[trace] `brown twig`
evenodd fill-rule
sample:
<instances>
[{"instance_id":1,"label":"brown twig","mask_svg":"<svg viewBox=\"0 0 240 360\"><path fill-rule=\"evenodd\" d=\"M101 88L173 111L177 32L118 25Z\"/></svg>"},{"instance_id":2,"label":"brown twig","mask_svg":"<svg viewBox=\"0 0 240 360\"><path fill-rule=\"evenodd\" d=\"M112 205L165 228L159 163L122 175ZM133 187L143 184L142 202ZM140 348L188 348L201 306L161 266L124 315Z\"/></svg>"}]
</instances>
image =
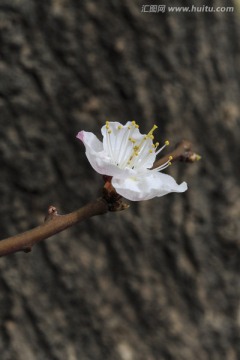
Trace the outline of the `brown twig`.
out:
<instances>
[{"instance_id":1,"label":"brown twig","mask_svg":"<svg viewBox=\"0 0 240 360\"><path fill-rule=\"evenodd\" d=\"M56 208L52 207L49 208L48 213L43 224L35 228L25 232L9 238L0 241L0 256L7 255L19 251L23 251L27 252L31 251L33 245L34 245L40 241L50 237L55 234L62 231L67 228L72 226L77 223L96 215L100 215L106 213L108 210L108 204L102 197L94 202L92 202L77 210L68 214L64 215L57 215Z\"/></svg>"},{"instance_id":2,"label":"brown twig","mask_svg":"<svg viewBox=\"0 0 240 360\"><path fill-rule=\"evenodd\" d=\"M103 197L98 199L71 213L64 215L59 215L56 208L54 206L50 206L47 214L45 218L45 222L41 225L33 229L9 238L0 241L0 257L6 255L19 251L30 252L33 246L40 241L50 237L79 222L96 215L100 215L105 213L108 211L119 211L127 209L130 206L124 202L121 196L117 194L111 183L111 177L105 175L104 179L105 183L103 190ZM155 162L153 168L155 168L163 164L168 161L170 154L172 157L172 162L177 161L194 162L200 159L200 156L194 153L191 149L191 142L184 140L180 143L179 143L173 151Z\"/></svg>"},{"instance_id":3,"label":"brown twig","mask_svg":"<svg viewBox=\"0 0 240 360\"><path fill-rule=\"evenodd\" d=\"M152 168L153 169L158 167L162 165L168 161L170 156L172 157L171 162L178 161L187 162L192 163L201 159L201 157L197 154L192 151L192 143L186 140L182 140L179 144L177 144L174 150L170 152L166 155L155 162Z\"/></svg>"}]
</instances>

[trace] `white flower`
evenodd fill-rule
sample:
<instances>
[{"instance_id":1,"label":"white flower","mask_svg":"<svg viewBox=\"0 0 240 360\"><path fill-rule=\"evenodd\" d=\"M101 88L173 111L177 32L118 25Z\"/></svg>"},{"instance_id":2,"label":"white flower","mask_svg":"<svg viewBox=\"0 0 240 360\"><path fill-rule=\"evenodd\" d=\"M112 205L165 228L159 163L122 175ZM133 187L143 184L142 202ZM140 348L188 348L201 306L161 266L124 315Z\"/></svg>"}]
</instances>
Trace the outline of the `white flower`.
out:
<instances>
[{"instance_id":1,"label":"white flower","mask_svg":"<svg viewBox=\"0 0 240 360\"><path fill-rule=\"evenodd\" d=\"M128 122L124 125L117 122L108 122L108 120L101 130L103 137L103 142L100 142L93 133L82 131L78 133L77 138L81 140L84 144L86 149L86 155L91 165L99 174L112 176L112 184L118 194L130 200L135 201L147 200L155 197L159 197L171 192L183 192L187 190L187 184L184 182L179 186L171 176L159 172L170 165L171 158L163 165L151 170L157 156L169 143L167 140L161 148L157 150L159 143L153 144L153 132L157 127L155 124L147 135L140 134L139 127L134 121Z\"/></svg>"}]
</instances>

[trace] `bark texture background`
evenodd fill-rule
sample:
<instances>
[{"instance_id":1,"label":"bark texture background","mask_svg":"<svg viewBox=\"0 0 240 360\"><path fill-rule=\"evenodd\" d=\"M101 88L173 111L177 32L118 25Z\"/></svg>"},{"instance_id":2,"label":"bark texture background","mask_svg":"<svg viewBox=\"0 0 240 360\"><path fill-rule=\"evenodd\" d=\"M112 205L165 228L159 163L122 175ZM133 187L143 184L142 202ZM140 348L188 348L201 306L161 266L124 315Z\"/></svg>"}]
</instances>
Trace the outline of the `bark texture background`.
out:
<instances>
[{"instance_id":1,"label":"bark texture background","mask_svg":"<svg viewBox=\"0 0 240 360\"><path fill-rule=\"evenodd\" d=\"M204 160L194 165L176 164L168 170L179 182L186 180L190 186L187 192L139 203L132 203L129 210L94 218L37 245L30 254L20 253L0 259L0 360L203 360L236 360L240 358L240 186L240 153L239 149L240 127L240 48L239 15L237 4L230 1L207 2L213 6L235 6L234 13L141 13L141 1L13 0L0 0L0 200L0 236L4 238L40 224L49 205L54 204L64 214L95 198L102 183L101 177L93 171L88 163L82 146L75 136L82 129L99 133L106 119L123 122L134 119L141 125L142 131L147 131L155 122L159 127L156 136L163 141L167 138L173 143L185 138L192 141ZM171 5L204 5L202 1L171 1Z\"/></svg>"}]
</instances>

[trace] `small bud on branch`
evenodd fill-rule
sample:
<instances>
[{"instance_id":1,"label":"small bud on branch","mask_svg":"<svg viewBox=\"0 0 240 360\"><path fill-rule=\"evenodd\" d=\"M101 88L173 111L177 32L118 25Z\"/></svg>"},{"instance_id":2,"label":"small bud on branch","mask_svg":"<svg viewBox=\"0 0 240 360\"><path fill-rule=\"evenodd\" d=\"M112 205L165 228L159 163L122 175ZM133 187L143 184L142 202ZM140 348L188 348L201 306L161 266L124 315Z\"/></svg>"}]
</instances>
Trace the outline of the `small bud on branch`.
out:
<instances>
[{"instance_id":1,"label":"small bud on branch","mask_svg":"<svg viewBox=\"0 0 240 360\"><path fill-rule=\"evenodd\" d=\"M182 140L181 142L176 145L174 150L163 157L156 161L155 162L152 168L153 169L154 169L160 166L166 162L169 158L171 155L171 162L179 161L192 163L200 160L201 156L197 154L192 151L192 143L186 140Z\"/></svg>"},{"instance_id":2,"label":"small bud on branch","mask_svg":"<svg viewBox=\"0 0 240 360\"><path fill-rule=\"evenodd\" d=\"M50 237L74 225L79 222L96 215L102 215L108 211L108 205L106 201L102 198L100 198L71 213L64 215L60 215L56 216L56 214L49 218L49 212L48 210L47 220L41 225L33 229L9 238L0 241L0 256L2 256L17 252L18 251L23 251L27 252L31 251L32 246L40 241ZM56 209L53 213L56 213ZM53 211L51 209L50 213Z\"/></svg>"}]
</instances>

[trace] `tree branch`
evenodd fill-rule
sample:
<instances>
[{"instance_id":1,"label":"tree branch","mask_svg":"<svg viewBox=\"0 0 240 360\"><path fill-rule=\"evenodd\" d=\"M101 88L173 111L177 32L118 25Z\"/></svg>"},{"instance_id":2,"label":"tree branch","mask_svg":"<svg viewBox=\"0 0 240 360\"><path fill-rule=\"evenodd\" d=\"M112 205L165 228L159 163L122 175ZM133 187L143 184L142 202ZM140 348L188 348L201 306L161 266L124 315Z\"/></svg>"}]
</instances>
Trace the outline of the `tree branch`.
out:
<instances>
[{"instance_id":1,"label":"tree branch","mask_svg":"<svg viewBox=\"0 0 240 360\"><path fill-rule=\"evenodd\" d=\"M56 208L52 207L49 208L47 217L45 218L45 222L41 225L35 228L25 232L9 238L0 241L0 256L7 255L19 251L23 251L27 252L31 251L32 246L40 241L50 237L55 234L62 231L67 228L72 226L77 223L96 215L100 215L106 213L108 210L108 203L102 198L90 203L79 209L75 211L65 215L57 215Z\"/></svg>"},{"instance_id":2,"label":"tree branch","mask_svg":"<svg viewBox=\"0 0 240 360\"><path fill-rule=\"evenodd\" d=\"M111 177L107 176L104 176L104 180L105 184L103 190L103 196L95 201L90 203L75 211L65 215L58 215L57 210L54 206L49 206L48 213L43 224L33 229L9 238L0 241L0 257L19 251L23 251L27 252L31 251L32 247L40 241L50 237L79 222L96 215L100 215L105 213L108 211L119 211L127 209L130 206L124 202L121 196L117 194L111 183ZM169 155L173 156L171 162L176 161L194 162L200 159L200 156L195 153L191 150L192 144L188 141L184 140L179 143L173 151L155 162L152 168L154 169L169 160Z\"/></svg>"},{"instance_id":3,"label":"tree branch","mask_svg":"<svg viewBox=\"0 0 240 360\"><path fill-rule=\"evenodd\" d=\"M192 151L192 144L191 142L186 140L182 140L181 142L176 145L175 149L171 152L170 152L163 157L156 161L155 162L152 168L153 169L158 167L162 165L168 161L170 156L172 156L171 162L177 161L193 163L201 159L201 156L200 156Z\"/></svg>"}]
</instances>

